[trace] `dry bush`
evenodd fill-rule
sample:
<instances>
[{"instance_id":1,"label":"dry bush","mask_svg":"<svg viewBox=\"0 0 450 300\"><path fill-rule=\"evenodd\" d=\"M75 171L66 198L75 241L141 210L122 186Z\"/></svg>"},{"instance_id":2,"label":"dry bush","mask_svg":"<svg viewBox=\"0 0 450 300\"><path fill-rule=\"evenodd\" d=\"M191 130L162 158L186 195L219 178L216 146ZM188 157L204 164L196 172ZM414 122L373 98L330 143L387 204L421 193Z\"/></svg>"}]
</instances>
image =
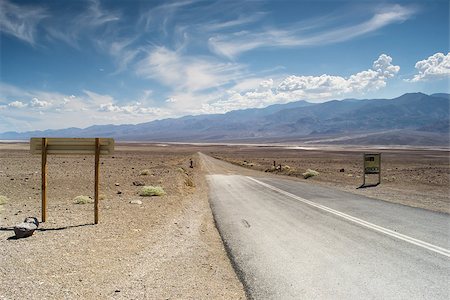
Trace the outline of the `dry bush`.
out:
<instances>
[{"instance_id":1,"label":"dry bush","mask_svg":"<svg viewBox=\"0 0 450 300\"><path fill-rule=\"evenodd\" d=\"M193 181L189 176L188 178L186 178L184 182L186 186L193 187L195 187L195 185Z\"/></svg>"},{"instance_id":2,"label":"dry bush","mask_svg":"<svg viewBox=\"0 0 450 300\"><path fill-rule=\"evenodd\" d=\"M0 195L0 205L3 205L7 203L8 202L8 198L5 196Z\"/></svg>"},{"instance_id":3,"label":"dry bush","mask_svg":"<svg viewBox=\"0 0 450 300\"><path fill-rule=\"evenodd\" d=\"M144 186L141 190L139 194L141 196L145 196L143 197L150 196L161 196L167 194L161 186Z\"/></svg>"},{"instance_id":4,"label":"dry bush","mask_svg":"<svg viewBox=\"0 0 450 300\"><path fill-rule=\"evenodd\" d=\"M142 175L145 176L150 174L150 170L146 169L143 170L139 172L141 173L138 175Z\"/></svg>"},{"instance_id":5,"label":"dry bush","mask_svg":"<svg viewBox=\"0 0 450 300\"><path fill-rule=\"evenodd\" d=\"M320 173L316 171L311 169L307 169L305 173L302 174L305 180L306 179L307 179L311 177L318 176L319 174Z\"/></svg>"},{"instance_id":6,"label":"dry bush","mask_svg":"<svg viewBox=\"0 0 450 300\"><path fill-rule=\"evenodd\" d=\"M92 203L94 202L92 198L88 196L80 195L78 196L76 196L73 200L74 203L77 204L85 204Z\"/></svg>"}]
</instances>

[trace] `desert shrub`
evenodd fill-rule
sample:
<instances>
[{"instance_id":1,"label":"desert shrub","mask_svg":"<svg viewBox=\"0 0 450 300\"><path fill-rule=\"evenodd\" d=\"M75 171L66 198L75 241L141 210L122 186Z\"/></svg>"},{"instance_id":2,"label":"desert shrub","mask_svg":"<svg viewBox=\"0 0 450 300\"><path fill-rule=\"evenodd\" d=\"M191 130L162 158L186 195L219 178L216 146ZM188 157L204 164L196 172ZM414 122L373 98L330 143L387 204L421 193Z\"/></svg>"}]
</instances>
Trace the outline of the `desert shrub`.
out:
<instances>
[{"instance_id":1,"label":"desert shrub","mask_svg":"<svg viewBox=\"0 0 450 300\"><path fill-rule=\"evenodd\" d=\"M0 205L3 205L7 203L8 202L8 198L5 196L0 195Z\"/></svg>"},{"instance_id":2,"label":"desert shrub","mask_svg":"<svg viewBox=\"0 0 450 300\"><path fill-rule=\"evenodd\" d=\"M178 167L177 170L178 172L183 173L184 173L185 175L186 171L183 167Z\"/></svg>"},{"instance_id":3,"label":"desert shrub","mask_svg":"<svg viewBox=\"0 0 450 300\"><path fill-rule=\"evenodd\" d=\"M285 166L282 166L281 171L287 172L291 170L291 167L287 165L283 165Z\"/></svg>"},{"instance_id":4,"label":"desert shrub","mask_svg":"<svg viewBox=\"0 0 450 300\"><path fill-rule=\"evenodd\" d=\"M141 175L145 176L150 174L150 170L146 169L145 169L141 171L140 170L140 175Z\"/></svg>"},{"instance_id":5,"label":"desert shrub","mask_svg":"<svg viewBox=\"0 0 450 300\"><path fill-rule=\"evenodd\" d=\"M307 179L311 177L318 176L319 174L320 173L314 170L308 169L307 169L305 173L302 174L305 180L306 179Z\"/></svg>"},{"instance_id":6,"label":"desert shrub","mask_svg":"<svg viewBox=\"0 0 450 300\"><path fill-rule=\"evenodd\" d=\"M196 186L195 185L192 179L188 177L189 178L186 178L184 182L186 186L192 187Z\"/></svg>"},{"instance_id":7,"label":"desert shrub","mask_svg":"<svg viewBox=\"0 0 450 300\"><path fill-rule=\"evenodd\" d=\"M93 199L91 197L87 196L79 195L81 196L76 196L73 200L74 203L77 204L84 204L93 203Z\"/></svg>"},{"instance_id":8,"label":"desert shrub","mask_svg":"<svg viewBox=\"0 0 450 300\"><path fill-rule=\"evenodd\" d=\"M141 190L139 194L141 196L161 196L166 194L163 188L159 186L144 186Z\"/></svg>"}]
</instances>

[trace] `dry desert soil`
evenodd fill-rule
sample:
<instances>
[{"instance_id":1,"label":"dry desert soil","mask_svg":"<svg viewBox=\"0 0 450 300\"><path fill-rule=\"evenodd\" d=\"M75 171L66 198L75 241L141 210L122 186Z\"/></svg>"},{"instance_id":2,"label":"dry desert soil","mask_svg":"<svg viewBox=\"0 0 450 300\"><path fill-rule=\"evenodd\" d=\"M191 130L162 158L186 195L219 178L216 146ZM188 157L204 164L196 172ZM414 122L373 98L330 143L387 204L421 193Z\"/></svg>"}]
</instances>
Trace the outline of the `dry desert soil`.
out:
<instances>
[{"instance_id":1,"label":"dry desert soil","mask_svg":"<svg viewBox=\"0 0 450 300\"><path fill-rule=\"evenodd\" d=\"M242 145L217 148L212 148L206 153L214 157L246 168L289 177L288 178L332 187L349 192L400 204L446 213L450 213L450 149L402 148L393 149L379 147L375 148L352 147L316 146L301 147L257 146ZM363 153L381 153L381 185L365 188L359 188L363 182ZM320 175L304 179L303 175L307 169L316 170ZM376 183L379 175L369 175L365 178L368 185ZM275 161L276 168L272 168Z\"/></svg>"},{"instance_id":2,"label":"dry desert soil","mask_svg":"<svg viewBox=\"0 0 450 300\"><path fill-rule=\"evenodd\" d=\"M449 185L450 169L448 149L376 149L323 147L306 149L275 146L221 145L129 144L116 145L116 153L101 157L100 206L100 224L93 225L94 213L92 204L74 204L74 198L79 195L94 196L94 156L48 156L48 198L47 219L30 238L15 239L12 227L31 215L40 218L40 155L30 155L28 144L2 143L0 147L0 196L6 196L8 201L0 206L0 299L197 299L242 299L246 297L242 286L234 272L214 223L208 200L205 172L198 160L198 151L246 168L276 176L288 176L292 179L327 186L384 200L450 214ZM375 187L356 189L362 182L362 152L382 152L382 183ZM159 197L142 197L137 195L142 187L132 184L137 181L150 185L163 187L167 194ZM302 174L308 168L319 172L318 176L304 179ZM282 166L281 170L273 170L273 161ZM191 158L195 168L189 168ZM143 170L148 170L147 175L141 175Z\"/></svg>"},{"instance_id":3,"label":"dry desert soil","mask_svg":"<svg viewBox=\"0 0 450 300\"><path fill-rule=\"evenodd\" d=\"M93 204L75 204L73 200L78 195L94 196L94 156L48 156L48 198L47 219L31 237L15 240L12 226L23 221L25 217L36 216L40 221L40 165L40 156L30 155L27 144L0 144L0 194L8 198L7 203L0 206L0 280L0 299L245 299L245 293L233 270L214 223L208 201L205 178L194 151L181 147L167 147L151 145L117 146L114 155L100 157L101 193L99 224L93 226L94 216ZM167 195L159 197L140 197L138 193L142 187L133 185L136 180L148 185L162 186ZM194 162L194 169L189 168L191 157ZM133 200L140 200L143 204L132 204ZM144 170L149 170L148 175L139 175Z\"/></svg>"}]
</instances>

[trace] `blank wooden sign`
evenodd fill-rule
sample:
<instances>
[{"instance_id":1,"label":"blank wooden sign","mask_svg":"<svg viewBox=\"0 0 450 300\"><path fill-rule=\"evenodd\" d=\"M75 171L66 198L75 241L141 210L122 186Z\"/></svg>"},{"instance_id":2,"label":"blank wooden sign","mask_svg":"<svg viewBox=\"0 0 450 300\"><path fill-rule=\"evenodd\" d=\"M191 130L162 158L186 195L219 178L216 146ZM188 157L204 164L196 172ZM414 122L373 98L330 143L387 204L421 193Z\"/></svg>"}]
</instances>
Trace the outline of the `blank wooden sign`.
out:
<instances>
[{"instance_id":1,"label":"blank wooden sign","mask_svg":"<svg viewBox=\"0 0 450 300\"><path fill-rule=\"evenodd\" d=\"M40 154L42 157L42 163L41 174L42 178L41 182L42 202L42 222L46 222L47 192L47 155L95 155L94 201L94 224L98 224L99 198L99 159L100 155L108 155L114 153L114 140L111 138L30 138L30 150L32 154Z\"/></svg>"},{"instance_id":2,"label":"blank wooden sign","mask_svg":"<svg viewBox=\"0 0 450 300\"><path fill-rule=\"evenodd\" d=\"M82 155L95 155L96 145L95 138L46 138L47 142L47 155L63 155L67 154ZM111 155L114 151L114 139L110 138L99 138L100 150L100 155ZM42 138L30 138L30 150L32 154L42 154Z\"/></svg>"}]
</instances>

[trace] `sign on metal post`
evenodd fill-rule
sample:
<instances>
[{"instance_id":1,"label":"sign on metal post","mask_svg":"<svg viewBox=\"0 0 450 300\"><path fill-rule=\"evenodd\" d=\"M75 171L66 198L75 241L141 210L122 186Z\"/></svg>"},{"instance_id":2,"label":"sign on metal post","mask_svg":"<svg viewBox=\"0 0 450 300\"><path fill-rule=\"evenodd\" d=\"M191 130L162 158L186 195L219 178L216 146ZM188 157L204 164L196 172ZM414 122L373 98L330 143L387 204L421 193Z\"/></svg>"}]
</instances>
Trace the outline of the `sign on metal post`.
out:
<instances>
[{"instance_id":1,"label":"sign on metal post","mask_svg":"<svg viewBox=\"0 0 450 300\"><path fill-rule=\"evenodd\" d=\"M364 161L364 167L363 186L367 185L366 184L366 175L369 174L378 174L378 183L375 185L379 185L381 182L381 153L364 153L363 157Z\"/></svg>"},{"instance_id":2,"label":"sign on metal post","mask_svg":"<svg viewBox=\"0 0 450 300\"><path fill-rule=\"evenodd\" d=\"M94 208L94 223L98 224L99 177L99 156L112 154L114 151L114 139L110 138L30 138L30 148L31 154L41 154L42 158L41 172L42 188L42 222L46 222L46 213L47 199L46 195L47 185L47 155L95 155L95 178L94 182L95 186L94 199L95 197Z\"/></svg>"}]
</instances>

